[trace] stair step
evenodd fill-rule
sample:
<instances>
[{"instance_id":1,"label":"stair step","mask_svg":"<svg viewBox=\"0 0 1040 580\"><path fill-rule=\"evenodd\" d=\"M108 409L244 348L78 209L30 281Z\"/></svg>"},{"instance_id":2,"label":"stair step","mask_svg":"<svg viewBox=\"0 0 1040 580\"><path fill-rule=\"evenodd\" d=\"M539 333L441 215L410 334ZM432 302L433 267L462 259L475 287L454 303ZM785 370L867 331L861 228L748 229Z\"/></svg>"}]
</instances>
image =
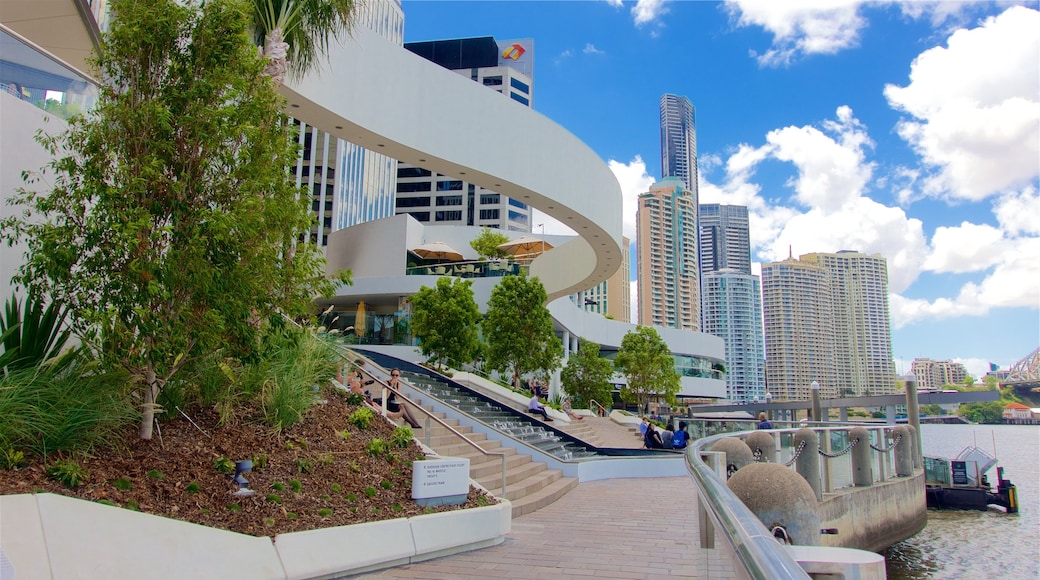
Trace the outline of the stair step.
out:
<instances>
[{"instance_id":1,"label":"stair step","mask_svg":"<svg viewBox=\"0 0 1040 580\"><path fill-rule=\"evenodd\" d=\"M578 485L578 478L563 477L536 491L521 498L512 500L512 517L515 518L536 511L553 503Z\"/></svg>"},{"instance_id":2,"label":"stair step","mask_svg":"<svg viewBox=\"0 0 1040 580\"><path fill-rule=\"evenodd\" d=\"M512 500L521 498L531 494L549 485L563 476L561 470L552 470L546 469L512 484L507 484L506 499ZM494 494L501 497L500 479L497 483L493 478L489 478L488 484L481 483Z\"/></svg>"},{"instance_id":3,"label":"stair step","mask_svg":"<svg viewBox=\"0 0 1040 580\"><path fill-rule=\"evenodd\" d=\"M510 465L507 460L507 489L520 485L525 480L548 470L546 464L539 462L528 461L524 463L515 465ZM483 486L489 488L491 487L500 488L501 484L501 462L495 462L495 469L491 470L486 469L491 465L481 466L482 470L490 472L480 476L474 475L472 467L470 476ZM527 456L517 456L520 457L529 457Z\"/></svg>"},{"instance_id":4,"label":"stair step","mask_svg":"<svg viewBox=\"0 0 1040 580\"><path fill-rule=\"evenodd\" d=\"M485 477L494 476L498 478L499 484L501 480L501 460L496 457L475 463L471 459L470 472L470 477L476 481ZM507 477L511 478L514 471L533 462L529 455L514 454L506 457L506 461Z\"/></svg>"}]
</instances>

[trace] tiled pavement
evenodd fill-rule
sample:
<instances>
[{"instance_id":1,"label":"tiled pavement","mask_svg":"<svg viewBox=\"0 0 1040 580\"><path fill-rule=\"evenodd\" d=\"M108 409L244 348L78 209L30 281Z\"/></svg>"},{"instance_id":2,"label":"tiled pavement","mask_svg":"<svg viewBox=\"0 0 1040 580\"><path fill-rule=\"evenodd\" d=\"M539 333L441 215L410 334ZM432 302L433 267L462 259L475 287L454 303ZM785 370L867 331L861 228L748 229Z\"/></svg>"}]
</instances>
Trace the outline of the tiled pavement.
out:
<instances>
[{"instance_id":1,"label":"tiled pavement","mask_svg":"<svg viewBox=\"0 0 1040 580\"><path fill-rule=\"evenodd\" d=\"M583 483L555 503L537 512L513 519L511 532L502 545L368 574L361 578L454 579L514 578L546 580L551 579L598 578L653 579L661 578L738 579L732 557L721 538L722 549L704 550L698 546L696 496L692 482L688 477L660 478L603 480Z\"/></svg>"}]
</instances>

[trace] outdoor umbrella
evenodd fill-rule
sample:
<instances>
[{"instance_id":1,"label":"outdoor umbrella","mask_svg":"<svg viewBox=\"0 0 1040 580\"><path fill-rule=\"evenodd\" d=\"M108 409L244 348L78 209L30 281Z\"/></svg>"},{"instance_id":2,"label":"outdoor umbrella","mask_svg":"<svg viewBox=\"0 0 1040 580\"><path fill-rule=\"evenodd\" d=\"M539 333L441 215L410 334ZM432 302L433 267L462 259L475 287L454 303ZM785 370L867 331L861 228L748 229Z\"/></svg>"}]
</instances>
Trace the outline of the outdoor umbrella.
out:
<instances>
[{"instance_id":1,"label":"outdoor umbrella","mask_svg":"<svg viewBox=\"0 0 1040 580\"><path fill-rule=\"evenodd\" d=\"M366 320L365 305L364 301L360 301L357 307L357 310L355 318L354 327L355 334L359 337L364 336L366 329Z\"/></svg>"},{"instance_id":2,"label":"outdoor umbrella","mask_svg":"<svg viewBox=\"0 0 1040 580\"><path fill-rule=\"evenodd\" d=\"M539 254L546 250L553 248L552 244L544 240L530 236L524 236L508 242L498 245L497 248L515 256L519 256L535 254Z\"/></svg>"},{"instance_id":3,"label":"outdoor umbrella","mask_svg":"<svg viewBox=\"0 0 1040 580\"><path fill-rule=\"evenodd\" d=\"M462 254L444 242L430 242L412 249L411 252L424 259L463 260Z\"/></svg>"}]
</instances>

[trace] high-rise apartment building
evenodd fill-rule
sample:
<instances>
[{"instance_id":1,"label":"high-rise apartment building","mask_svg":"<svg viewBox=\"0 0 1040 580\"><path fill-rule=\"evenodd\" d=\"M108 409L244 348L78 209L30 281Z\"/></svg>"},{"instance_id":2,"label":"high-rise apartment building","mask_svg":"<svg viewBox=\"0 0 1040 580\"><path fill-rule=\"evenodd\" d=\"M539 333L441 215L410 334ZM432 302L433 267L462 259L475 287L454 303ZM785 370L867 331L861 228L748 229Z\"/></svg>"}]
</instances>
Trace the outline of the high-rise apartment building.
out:
<instances>
[{"instance_id":1,"label":"high-rise apartment building","mask_svg":"<svg viewBox=\"0 0 1040 580\"><path fill-rule=\"evenodd\" d=\"M527 232L532 232L531 209L524 203L493 191L466 182L458 176L441 175L417 166L398 163L395 212L409 214L419 221L436 225L460 225L481 226ZM518 106L533 107L533 41L529 39L498 41L491 37L472 38L406 43L405 48L416 54L500 93L516 102ZM494 127L486 127L487 131L494 132Z\"/></svg>"},{"instance_id":2,"label":"high-rise apartment building","mask_svg":"<svg viewBox=\"0 0 1040 580\"><path fill-rule=\"evenodd\" d=\"M637 208L637 262L639 298L639 324L700 331L700 279L698 267L697 232L697 204L694 196L681 179L670 176L651 186L650 191L639 196Z\"/></svg>"},{"instance_id":3,"label":"high-rise apartment building","mask_svg":"<svg viewBox=\"0 0 1040 580\"><path fill-rule=\"evenodd\" d=\"M675 177L681 179L692 195L695 204L699 203L696 137L695 110L689 99L683 96L664 94L660 100L660 128L662 161L661 165L662 177Z\"/></svg>"},{"instance_id":4,"label":"high-rise apartment building","mask_svg":"<svg viewBox=\"0 0 1040 580\"><path fill-rule=\"evenodd\" d=\"M318 217L317 223L312 226L310 238L313 243L326 247L328 236L331 232L358 224L394 215L394 189L396 181L396 160L347 141L333 137L316 127L311 127L297 121L302 154L296 169L297 185L308 187L312 194L312 209ZM400 0L370 0L360 5L357 25L369 28L391 42L401 46L404 35L404 17Z\"/></svg>"},{"instance_id":5,"label":"high-rise apartment building","mask_svg":"<svg viewBox=\"0 0 1040 580\"><path fill-rule=\"evenodd\" d=\"M731 269L744 274L751 274L751 254L749 220L748 210L746 206L716 204L700 204L698 216L699 229L700 269L702 275L707 272L725 269Z\"/></svg>"},{"instance_id":6,"label":"high-rise apartment building","mask_svg":"<svg viewBox=\"0 0 1040 580\"><path fill-rule=\"evenodd\" d=\"M915 358L912 363L911 369L917 380L918 389L941 389L946 385L961 385L968 376L967 368L962 364L948 360L934 360L926 358Z\"/></svg>"},{"instance_id":7,"label":"high-rise apartment building","mask_svg":"<svg viewBox=\"0 0 1040 580\"><path fill-rule=\"evenodd\" d=\"M763 305L765 325L768 388L775 398L809 398L809 386L814 379L820 383L825 395L873 395L895 393L895 373L891 347L888 295L887 261L879 255L867 255L852 250L835 253L813 253L763 266Z\"/></svg>"},{"instance_id":8,"label":"high-rise apartment building","mask_svg":"<svg viewBox=\"0 0 1040 580\"><path fill-rule=\"evenodd\" d=\"M762 318L761 288L759 278L751 273L751 261L748 212L745 206L712 204L699 204L699 250L701 285L701 331L723 338L726 350L726 370L727 398L734 400L751 400L765 395L765 357Z\"/></svg>"}]
</instances>

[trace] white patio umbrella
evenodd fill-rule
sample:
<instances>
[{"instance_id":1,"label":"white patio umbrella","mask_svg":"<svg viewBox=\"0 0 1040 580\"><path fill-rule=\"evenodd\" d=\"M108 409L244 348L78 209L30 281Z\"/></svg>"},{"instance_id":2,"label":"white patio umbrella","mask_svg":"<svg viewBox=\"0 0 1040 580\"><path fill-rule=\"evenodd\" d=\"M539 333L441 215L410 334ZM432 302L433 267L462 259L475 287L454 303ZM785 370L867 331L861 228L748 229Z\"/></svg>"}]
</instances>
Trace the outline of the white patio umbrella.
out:
<instances>
[{"instance_id":1,"label":"white patio umbrella","mask_svg":"<svg viewBox=\"0 0 1040 580\"><path fill-rule=\"evenodd\" d=\"M437 241L424 244L412 249L411 252L424 259L463 260L462 254L444 242Z\"/></svg>"},{"instance_id":2,"label":"white patio umbrella","mask_svg":"<svg viewBox=\"0 0 1040 580\"><path fill-rule=\"evenodd\" d=\"M524 236L514 240L498 245L497 248L515 256L536 255L554 247L552 244L542 239L536 238L532 236Z\"/></svg>"}]
</instances>

